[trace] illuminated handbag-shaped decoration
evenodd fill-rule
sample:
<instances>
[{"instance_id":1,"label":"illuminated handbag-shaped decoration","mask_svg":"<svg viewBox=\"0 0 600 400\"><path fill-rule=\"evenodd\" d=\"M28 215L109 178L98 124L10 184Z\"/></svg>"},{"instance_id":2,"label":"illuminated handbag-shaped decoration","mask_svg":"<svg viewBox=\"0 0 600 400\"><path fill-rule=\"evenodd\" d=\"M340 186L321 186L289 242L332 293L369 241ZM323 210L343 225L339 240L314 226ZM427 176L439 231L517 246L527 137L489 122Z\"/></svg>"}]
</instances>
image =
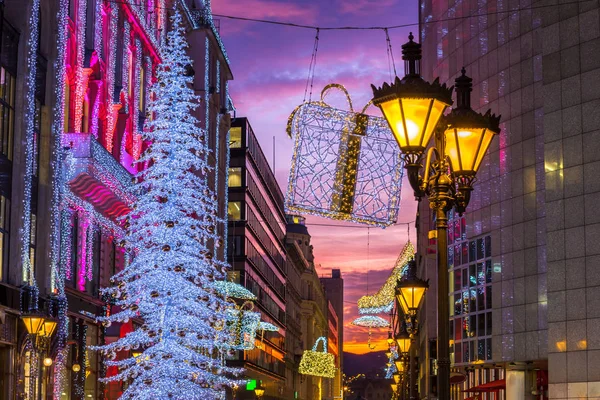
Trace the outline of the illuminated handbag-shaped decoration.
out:
<instances>
[{"instance_id":1,"label":"illuminated handbag-shaped decoration","mask_svg":"<svg viewBox=\"0 0 600 400\"><path fill-rule=\"evenodd\" d=\"M328 84L321 93L321 100L303 103L294 110L288 119L287 132L294 141L294 149L285 204L289 213L312 214L338 220L344 220L386 227L396 222L399 207L403 167L399 149L385 119L365 114L370 102L359 112L354 112L351 99L346 89L340 84ZM348 104L348 111L335 108L325 102L325 97L334 88L345 94Z\"/></svg>"},{"instance_id":2,"label":"illuminated handbag-shaped decoration","mask_svg":"<svg viewBox=\"0 0 600 400\"><path fill-rule=\"evenodd\" d=\"M299 373L306 375L319 376L329 378L334 378L336 373L335 362L334 355L327 352L327 339L324 337L319 337L316 341L312 349L313 350L305 350L301 359L299 366ZM323 344L323 352L317 351L318 346L321 341Z\"/></svg>"}]
</instances>

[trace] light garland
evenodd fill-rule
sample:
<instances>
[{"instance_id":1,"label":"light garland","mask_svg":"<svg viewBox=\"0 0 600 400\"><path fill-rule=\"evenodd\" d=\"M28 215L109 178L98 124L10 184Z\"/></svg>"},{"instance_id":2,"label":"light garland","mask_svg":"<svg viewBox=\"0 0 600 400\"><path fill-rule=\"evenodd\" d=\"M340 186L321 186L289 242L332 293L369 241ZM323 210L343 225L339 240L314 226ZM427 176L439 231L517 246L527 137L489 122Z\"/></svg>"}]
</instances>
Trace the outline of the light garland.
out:
<instances>
[{"instance_id":1,"label":"light garland","mask_svg":"<svg viewBox=\"0 0 600 400\"><path fill-rule=\"evenodd\" d=\"M328 84L321 93L321 100L303 103L294 110L288 119L287 132L294 140L294 148L285 202L286 210L291 213L312 214L327 218L387 227L396 221L399 209L403 168L403 162L388 125L384 118L365 115L370 102L359 112L355 112L348 91L341 84ZM336 109L325 102L325 96L334 88L345 94L349 107L348 111Z\"/></svg>"},{"instance_id":2,"label":"light garland","mask_svg":"<svg viewBox=\"0 0 600 400\"><path fill-rule=\"evenodd\" d=\"M350 323L353 325L362 327L375 328L386 328L390 326L390 323L386 320L378 316L372 315L366 315L357 318Z\"/></svg>"},{"instance_id":3,"label":"light garland","mask_svg":"<svg viewBox=\"0 0 600 400\"><path fill-rule=\"evenodd\" d=\"M50 251L51 289L57 293L58 299L58 325L56 343L56 356L54 366L53 389L53 400L60 400L65 377L66 351L65 343L68 336L68 328L69 324L67 314L68 306L65 291L66 270L60 259L60 252L62 240L61 234L62 222L61 200L64 190L62 178L62 160L63 152L61 144L61 140L64 130L64 101L66 48L68 41L67 37L69 0L60 0L57 15L58 36L57 41L57 55L55 65L55 83L54 96L56 100L53 113L52 134L54 140L51 147L51 175L52 196L51 205L51 230L52 234Z\"/></svg>"},{"instance_id":4,"label":"light garland","mask_svg":"<svg viewBox=\"0 0 600 400\"><path fill-rule=\"evenodd\" d=\"M212 9L210 0L203 0L204 6L203 10L190 10L185 1L179 1L192 23L194 29L198 29L205 25L209 26L214 36L227 64L230 65L230 61L223 43L219 32L214 23L214 20L212 14Z\"/></svg>"},{"instance_id":5,"label":"light garland","mask_svg":"<svg viewBox=\"0 0 600 400\"><path fill-rule=\"evenodd\" d=\"M204 89L205 111L205 127L206 132L210 132L210 96L209 92L210 80L210 42L208 36L205 39L205 70ZM207 137L203 144L206 149L208 149L208 139Z\"/></svg>"},{"instance_id":6,"label":"light garland","mask_svg":"<svg viewBox=\"0 0 600 400\"><path fill-rule=\"evenodd\" d=\"M96 52L99 59L102 59L104 55L103 52L103 48L102 44L103 40L103 16L105 12L104 7L104 0L95 0L95 8L94 41L94 49Z\"/></svg>"},{"instance_id":7,"label":"light garland","mask_svg":"<svg viewBox=\"0 0 600 400\"><path fill-rule=\"evenodd\" d=\"M316 340L315 344L311 350L305 350L302 356L299 366L299 373L305 375L318 376L328 378L334 378L336 373L335 369L335 359L333 354L328 353L327 344L327 337L320 337ZM323 351L318 351L318 346L321 342L323 345Z\"/></svg>"},{"instance_id":8,"label":"light garland","mask_svg":"<svg viewBox=\"0 0 600 400\"><path fill-rule=\"evenodd\" d=\"M34 132L36 113L36 107L35 96L36 92L37 58L39 31L40 0L33 0L29 22L30 34L29 32L28 48L26 90L26 108L25 113L26 117L24 157L25 161L23 196L22 226L20 231L21 249L22 276L24 281L28 282L28 285L36 287L37 283L33 271L30 258L31 228L31 212L32 182L34 163Z\"/></svg>"},{"instance_id":9,"label":"light garland","mask_svg":"<svg viewBox=\"0 0 600 400\"><path fill-rule=\"evenodd\" d=\"M108 152L112 154L113 148L114 133L116 125L118 109L121 107L120 103L114 101L114 85L116 65L116 52L117 48L116 43L117 35L118 9L115 3L110 9L109 26L109 41L110 45L108 50L108 54L106 62L107 68L107 72L106 76L107 86L106 90L107 92L107 120L105 145Z\"/></svg>"},{"instance_id":10,"label":"light garland","mask_svg":"<svg viewBox=\"0 0 600 400\"><path fill-rule=\"evenodd\" d=\"M361 297L358 301L359 314L376 314L384 312L390 312L393 307L395 295L395 290L397 282L405 272L406 266L414 257L415 253L414 247L410 241L408 241L403 248L390 275L383 285L376 294Z\"/></svg>"}]
</instances>

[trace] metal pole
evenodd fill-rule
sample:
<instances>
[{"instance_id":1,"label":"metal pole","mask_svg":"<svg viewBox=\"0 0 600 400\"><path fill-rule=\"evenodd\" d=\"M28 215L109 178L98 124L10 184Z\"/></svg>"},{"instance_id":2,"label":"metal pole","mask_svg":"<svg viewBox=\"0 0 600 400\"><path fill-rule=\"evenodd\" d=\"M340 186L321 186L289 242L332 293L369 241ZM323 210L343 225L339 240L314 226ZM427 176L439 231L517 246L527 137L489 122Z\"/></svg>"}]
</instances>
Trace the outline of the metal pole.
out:
<instances>
[{"instance_id":1,"label":"metal pole","mask_svg":"<svg viewBox=\"0 0 600 400\"><path fill-rule=\"evenodd\" d=\"M450 369L449 346L449 320L448 279L448 261L447 232L448 222L446 213L444 209L444 202L436 204L435 210L436 216L437 240L438 288L438 336L437 340L438 382L438 400L450 400Z\"/></svg>"},{"instance_id":2,"label":"metal pole","mask_svg":"<svg viewBox=\"0 0 600 400\"><path fill-rule=\"evenodd\" d=\"M418 392L416 384L416 340L413 338L411 341L410 353L409 364L409 372L410 376L409 385L410 400L418 400Z\"/></svg>"}]
</instances>

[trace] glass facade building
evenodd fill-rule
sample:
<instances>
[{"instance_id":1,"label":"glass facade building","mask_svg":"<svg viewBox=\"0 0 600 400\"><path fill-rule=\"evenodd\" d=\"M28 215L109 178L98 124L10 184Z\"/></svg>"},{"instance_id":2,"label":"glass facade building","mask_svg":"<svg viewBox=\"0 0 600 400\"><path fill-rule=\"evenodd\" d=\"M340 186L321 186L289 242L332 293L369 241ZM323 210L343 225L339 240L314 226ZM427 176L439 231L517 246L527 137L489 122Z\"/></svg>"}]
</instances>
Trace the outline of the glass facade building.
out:
<instances>
[{"instance_id":1,"label":"glass facade building","mask_svg":"<svg viewBox=\"0 0 600 400\"><path fill-rule=\"evenodd\" d=\"M472 106L482 113L489 108L502 115L500 136L492 144L481 168L470 205L457 232L455 215L449 239L449 255L453 257L450 270L451 325L454 336L451 342L454 367L468 376L461 390L503 378L501 394L507 399L550 398L554 399L593 398L600 396L600 346L596 338L600 313L598 267L600 224L594 207L599 198L600 155L598 144L600 124L600 22L598 4L593 2L570 3L537 1L420 0L420 38L423 45L423 76L430 81L439 76L441 81L452 85L463 65L473 80ZM435 341L435 288L431 288L424 311L424 328L421 337L422 356L434 360L422 365L421 390L435 388L435 352L427 341ZM428 255L421 264L421 274L435 279L435 247L427 232L434 226L426 203L420 205L420 250ZM453 398L461 399L468 395L457 390Z\"/></svg>"}]
</instances>

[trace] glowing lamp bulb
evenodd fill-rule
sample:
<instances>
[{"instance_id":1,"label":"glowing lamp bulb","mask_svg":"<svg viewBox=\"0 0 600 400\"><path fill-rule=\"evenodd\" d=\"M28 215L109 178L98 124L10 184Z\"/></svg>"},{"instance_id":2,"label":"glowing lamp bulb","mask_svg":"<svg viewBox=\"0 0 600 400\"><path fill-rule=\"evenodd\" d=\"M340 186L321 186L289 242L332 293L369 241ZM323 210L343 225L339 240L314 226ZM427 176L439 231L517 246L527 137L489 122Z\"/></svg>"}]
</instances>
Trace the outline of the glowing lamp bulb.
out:
<instances>
[{"instance_id":1,"label":"glowing lamp bulb","mask_svg":"<svg viewBox=\"0 0 600 400\"><path fill-rule=\"evenodd\" d=\"M405 122L406 126L406 133L409 139L409 143L413 142L419 136L420 132L420 130L417 124L411 120L406 118ZM403 135L405 131L404 127L404 124L401 120L397 124L397 132L401 132Z\"/></svg>"},{"instance_id":2,"label":"glowing lamp bulb","mask_svg":"<svg viewBox=\"0 0 600 400\"><path fill-rule=\"evenodd\" d=\"M49 367L53 364L53 362L52 358L46 357L45 359L44 357L43 364L44 366Z\"/></svg>"},{"instance_id":3,"label":"glowing lamp bulb","mask_svg":"<svg viewBox=\"0 0 600 400\"><path fill-rule=\"evenodd\" d=\"M73 373L74 372L79 372L81 370L81 366L77 363L72 366Z\"/></svg>"}]
</instances>

